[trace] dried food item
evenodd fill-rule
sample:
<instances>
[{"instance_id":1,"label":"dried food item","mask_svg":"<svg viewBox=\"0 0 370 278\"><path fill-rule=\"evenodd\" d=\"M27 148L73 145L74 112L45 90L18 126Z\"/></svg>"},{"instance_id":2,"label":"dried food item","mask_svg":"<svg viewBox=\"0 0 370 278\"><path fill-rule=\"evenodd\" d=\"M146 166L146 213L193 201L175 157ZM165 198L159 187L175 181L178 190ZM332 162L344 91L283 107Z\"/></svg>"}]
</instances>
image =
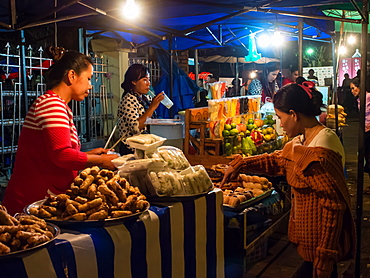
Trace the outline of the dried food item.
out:
<instances>
[{"instance_id":1,"label":"dried food item","mask_svg":"<svg viewBox=\"0 0 370 278\"><path fill-rule=\"evenodd\" d=\"M5 254L16 251L23 250L33 247L53 239L53 234L47 229L47 225L44 220L32 215L18 215L14 217L8 214L4 206L0 211L1 216L0 219L0 255Z\"/></svg>"},{"instance_id":2,"label":"dried food item","mask_svg":"<svg viewBox=\"0 0 370 278\"><path fill-rule=\"evenodd\" d=\"M130 185L127 180L116 175L112 171L105 169L100 170L97 166L84 169L80 173L73 181L70 188L66 193L48 197L43 204L38 207L31 207L28 212L33 215L43 218L47 218L55 220L76 220L80 221L89 220L103 220L109 218L116 218L121 216L125 216L144 211L149 207L149 203L146 201L146 197L142 194L139 189Z\"/></svg>"},{"instance_id":3,"label":"dried food item","mask_svg":"<svg viewBox=\"0 0 370 278\"><path fill-rule=\"evenodd\" d=\"M218 182L222 180L223 176L224 175L220 172L213 169L206 168L206 170L210 178L213 182Z\"/></svg>"}]
</instances>

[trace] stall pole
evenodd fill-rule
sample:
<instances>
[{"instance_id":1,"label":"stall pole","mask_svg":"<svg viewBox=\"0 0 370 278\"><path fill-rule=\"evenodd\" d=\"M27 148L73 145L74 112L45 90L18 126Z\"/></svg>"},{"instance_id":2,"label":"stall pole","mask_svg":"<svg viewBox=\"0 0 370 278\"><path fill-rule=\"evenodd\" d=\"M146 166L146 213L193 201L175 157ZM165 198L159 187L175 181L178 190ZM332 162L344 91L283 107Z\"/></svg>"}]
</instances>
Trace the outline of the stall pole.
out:
<instances>
[{"instance_id":1,"label":"stall pole","mask_svg":"<svg viewBox=\"0 0 370 278\"><path fill-rule=\"evenodd\" d=\"M90 124L91 112L91 97L87 97L84 101L85 102L86 128L86 138L87 142L91 142L91 128ZM80 53L84 53L87 55L88 50L86 37L86 33L84 28L79 28L78 31L78 45L79 51Z\"/></svg>"},{"instance_id":2,"label":"stall pole","mask_svg":"<svg viewBox=\"0 0 370 278\"><path fill-rule=\"evenodd\" d=\"M198 85L199 83L199 74L198 59L198 49L195 49L194 54L194 58L195 74L195 81L197 86L200 86Z\"/></svg>"},{"instance_id":3,"label":"stall pole","mask_svg":"<svg viewBox=\"0 0 370 278\"><path fill-rule=\"evenodd\" d=\"M25 108L24 111L28 111L28 103L27 84L26 65L26 46L25 35L24 30L20 30L20 66L21 64L20 73L20 83L21 81L23 99ZM19 117L21 117L20 114Z\"/></svg>"},{"instance_id":4,"label":"stall pole","mask_svg":"<svg viewBox=\"0 0 370 278\"><path fill-rule=\"evenodd\" d=\"M332 88L332 95L331 104L334 104L335 125L335 130L337 135L339 136L338 116L338 103L337 84L337 76L338 60L339 60L336 54L335 48L336 50L334 35L331 39L332 47L333 68L333 74L332 83L333 81Z\"/></svg>"},{"instance_id":5,"label":"stall pole","mask_svg":"<svg viewBox=\"0 0 370 278\"><path fill-rule=\"evenodd\" d=\"M303 23L302 19L299 19L298 26L298 68L300 76L303 76Z\"/></svg>"},{"instance_id":6,"label":"stall pole","mask_svg":"<svg viewBox=\"0 0 370 278\"><path fill-rule=\"evenodd\" d=\"M172 41L173 37L171 36L170 35L169 42L169 49L170 57L169 61L170 65L169 80L170 99L173 100L173 81L174 83L173 76L173 58ZM173 118L173 107L171 107L170 110L170 118Z\"/></svg>"},{"instance_id":7,"label":"stall pole","mask_svg":"<svg viewBox=\"0 0 370 278\"><path fill-rule=\"evenodd\" d=\"M236 90L235 89L236 94L238 91L240 96L240 93L239 78L239 71L238 69L239 65L238 61L238 57L236 56L235 72L235 82L236 86L235 84Z\"/></svg>"},{"instance_id":8,"label":"stall pole","mask_svg":"<svg viewBox=\"0 0 370 278\"><path fill-rule=\"evenodd\" d=\"M361 84L359 121L358 151L358 159L357 182L357 192L356 215L356 222L357 244L356 254L355 273L355 277L360 277L361 273L361 239L363 211L363 193L364 171L364 147L365 125L365 117L366 95L366 88L365 84L367 72L367 41L368 33L367 35L368 27L368 0L363 0L362 5L362 10L364 17L362 20L362 29L361 52Z\"/></svg>"}]
</instances>

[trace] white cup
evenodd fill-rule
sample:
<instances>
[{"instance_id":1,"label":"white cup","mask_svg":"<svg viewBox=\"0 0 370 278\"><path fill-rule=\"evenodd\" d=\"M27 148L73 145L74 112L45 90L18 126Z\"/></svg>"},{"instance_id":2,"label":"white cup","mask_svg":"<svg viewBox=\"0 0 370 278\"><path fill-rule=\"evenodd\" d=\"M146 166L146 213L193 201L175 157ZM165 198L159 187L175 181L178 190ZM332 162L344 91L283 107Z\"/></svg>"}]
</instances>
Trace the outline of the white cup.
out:
<instances>
[{"instance_id":1,"label":"white cup","mask_svg":"<svg viewBox=\"0 0 370 278\"><path fill-rule=\"evenodd\" d=\"M166 108L170 109L173 105L173 103L169 97L168 99L168 96L163 92L165 91L162 91L164 96L164 98L161 102ZM153 99L156 96L154 92L151 90L149 90L148 95L150 95Z\"/></svg>"},{"instance_id":2,"label":"white cup","mask_svg":"<svg viewBox=\"0 0 370 278\"><path fill-rule=\"evenodd\" d=\"M161 102L166 108L170 109L173 105L173 103L169 97L168 99L168 96L163 92L165 91L162 91L164 96L164 98Z\"/></svg>"}]
</instances>

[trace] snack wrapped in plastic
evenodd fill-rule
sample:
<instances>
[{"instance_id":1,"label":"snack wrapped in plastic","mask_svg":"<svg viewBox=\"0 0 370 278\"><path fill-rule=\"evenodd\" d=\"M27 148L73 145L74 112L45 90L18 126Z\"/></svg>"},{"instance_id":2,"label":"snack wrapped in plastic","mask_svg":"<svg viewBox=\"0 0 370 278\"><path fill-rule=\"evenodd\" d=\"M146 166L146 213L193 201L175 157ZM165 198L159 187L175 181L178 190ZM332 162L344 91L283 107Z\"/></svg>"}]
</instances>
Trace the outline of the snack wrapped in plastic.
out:
<instances>
[{"instance_id":1,"label":"snack wrapped in plastic","mask_svg":"<svg viewBox=\"0 0 370 278\"><path fill-rule=\"evenodd\" d=\"M189 167L190 165L187 159L181 150L175 147L171 146L162 146L157 149L157 153L162 159L168 163L169 168L176 170L183 170Z\"/></svg>"}]
</instances>

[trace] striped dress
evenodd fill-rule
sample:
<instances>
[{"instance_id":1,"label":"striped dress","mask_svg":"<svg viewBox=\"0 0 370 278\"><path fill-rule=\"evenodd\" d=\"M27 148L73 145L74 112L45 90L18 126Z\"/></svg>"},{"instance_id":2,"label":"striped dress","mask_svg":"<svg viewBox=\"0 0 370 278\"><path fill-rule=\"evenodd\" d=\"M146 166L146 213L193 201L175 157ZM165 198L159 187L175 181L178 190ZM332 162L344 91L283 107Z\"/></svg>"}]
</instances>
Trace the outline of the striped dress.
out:
<instances>
[{"instance_id":1,"label":"striped dress","mask_svg":"<svg viewBox=\"0 0 370 278\"><path fill-rule=\"evenodd\" d=\"M65 101L51 91L47 91L45 94L37 98L29 110L22 128L18 143L18 150L16 156L13 172L6 191L3 203L11 214L22 211L24 206L33 202L44 198L48 189L57 194L64 192L68 189L73 178L77 175L77 171L85 167L87 160L87 155L80 151L80 143L76 129L73 122L73 115L71 110L68 106Z\"/></svg>"}]
</instances>

